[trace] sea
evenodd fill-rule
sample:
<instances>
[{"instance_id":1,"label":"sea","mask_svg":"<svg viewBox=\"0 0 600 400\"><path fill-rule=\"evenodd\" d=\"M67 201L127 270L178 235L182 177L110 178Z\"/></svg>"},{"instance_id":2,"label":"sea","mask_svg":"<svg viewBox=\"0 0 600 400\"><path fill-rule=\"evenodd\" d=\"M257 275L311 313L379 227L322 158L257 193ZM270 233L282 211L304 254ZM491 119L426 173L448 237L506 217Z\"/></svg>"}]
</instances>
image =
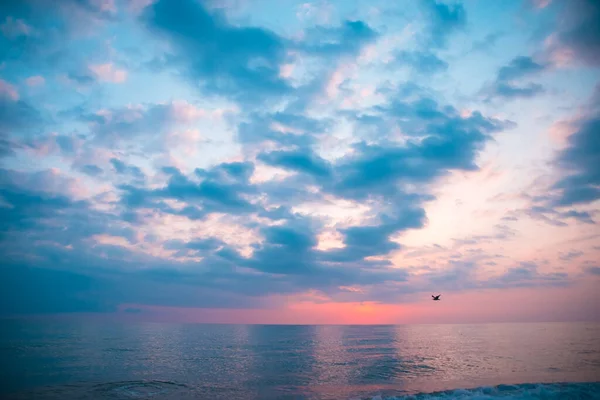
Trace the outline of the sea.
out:
<instances>
[{"instance_id":1,"label":"sea","mask_svg":"<svg viewBox=\"0 0 600 400\"><path fill-rule=\"evenodd\" d=\"M600 399L600 323L544 323L362 326L220 325L198 324L75 322L0 320L0 399L9 399L365 399Z\"/></svg>"}]
</instances>

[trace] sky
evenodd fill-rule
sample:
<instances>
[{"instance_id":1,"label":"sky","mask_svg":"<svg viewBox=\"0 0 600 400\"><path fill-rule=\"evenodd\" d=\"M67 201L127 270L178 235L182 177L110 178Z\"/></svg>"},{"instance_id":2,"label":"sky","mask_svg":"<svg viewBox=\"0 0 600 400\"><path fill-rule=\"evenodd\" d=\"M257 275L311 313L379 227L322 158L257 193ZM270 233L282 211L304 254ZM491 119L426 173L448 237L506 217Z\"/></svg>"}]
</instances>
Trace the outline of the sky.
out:
<instances>
[{"instance_id":1,"label":"sky","mask_svg":"<svg viewBox=\"0 0 600 400\"><path fill-rule=\"evenodd\" d=\"M134 321L299 324L371 324L576 321L600 321L600 4L593 0L446 1L320 0L309 2L283 0L7 0L0 7L0 317L83 318Z\"/></svg>"}]
</instances>

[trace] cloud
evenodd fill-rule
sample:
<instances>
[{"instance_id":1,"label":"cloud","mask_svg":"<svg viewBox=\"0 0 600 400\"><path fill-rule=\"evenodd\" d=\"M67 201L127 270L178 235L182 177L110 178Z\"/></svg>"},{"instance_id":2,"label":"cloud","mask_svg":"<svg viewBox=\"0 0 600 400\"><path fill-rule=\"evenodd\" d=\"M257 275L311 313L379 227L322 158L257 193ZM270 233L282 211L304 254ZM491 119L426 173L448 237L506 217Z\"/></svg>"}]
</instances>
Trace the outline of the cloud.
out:
<instances>
[{"instance_id":1,"label":"cloud","mask_svg":"<svg viewBox=\"0 0 600 400\"><path fill-rule=\"evenodd\" d=\"M531 57L523 56L517 56L508 65L503 67L498 71L497 80L500 81L510 81L531 75L537 74L541 72L546 68L545 66L535 62Z\"/></svg>"},{"instance_id":2,"label":"cloud","mask_svg":"<svg viewBox=\"0 0 600 400\"><path fill-rule=\"evenodd\" d=\"M273 166L278 167L287 168L292 170L306 173L318 177L327 177L331 172L331 168L328 162L316 155L301 151L274 151L272 152L259 154L258 159L259 160Z\"/></svg>"},{"instance_id":3,"label":"cloud","mask_svg":"<svg viewBox=\"0 0 600 400\"><path fill-rule=\"evenodd\" d=\"M462 4L454 4L450 5L434 0L422 0L421 4L428 21L427 21L429 30L427 35L428 45L434 48L446 48L450 35L462 29L466 26L467 19L466 12Z\"/></svg>"},{"instance_id":4,"label":"cloud","mask_svg":"<svg viewBox=\"0 0 600 400\"><path fill-rule=\"evenodd\" d=\"M590 266L592 267L587 267L586 270L587 273L592 275L599 276L600 274L600 267L596 266Z\"/></svg>"},{"instance_id":5,"label":"cloud","mask_svg":"<svg viewBox=\"0 0 600 400\"><path fill-rule=\"evenodd\" d=\"M539 272L536 264L532 263L522 262L520 266L509 269L503 274L490 280L488 284L493 287L504 287L508 286L517 287L524 287L544 285L556 286L560 286L568 284L568 275L565 273L551 273L543 274Z\"/></svg>"},{"instance_id":6,"label":"cloud","mask_svg":"<svg viewBox=\"0 0 600 400\"><path fill-rule=\"evenodd\" d=\"M304 35L303 41L291 46L295 49L297 49L312 55L316 55L328 58L337 58L343 56L356 56L365 45L374 41L379 35L370 27L362 21L357 20L355 21L345 20L340 27L327 27L319 26L307 30Z\"/></svg>"},{"instance_id":7,"label":"cloud","mask_svg":"<svg viewBox=\"0 0 600 400\"><path fill-rule=\"evenodd\" d=\"M88 72L84 71L76 72L72 71L67 74L66 77L67 80L75 83L81 85L88 85L92 84L96 82L96 77L92 74Z\"/></svg>"},{"instance_id":8,"label":"cloud","mask_svg":"<svg viewBox=\"0 0 600 400\"><path fill-rule=\"evenodd\" d=\"M165 148L168 134L173 130L187 126L203 118L211 118L210 113L189 103L172 101L167 103L132 105L106 110L100 110L93 113L86 113L77 117L88 124L94 139L91 139L97 143L110 148L116 148L137 142L145 152L162 152ZM138 142L139 137L144 137L144 141Z\"/></svg>"},{"instance_id":9,"label":"cloud","mask_svg":"<svg viewBox=\"0 0 600 400\"><path fill-rule=\"evenodd\" d=\"M498 32L494 33L490 33L486 35L483 39L474 41L472 46L471 51L480 51L484 52L489 50L494 47L499 39L504 36L504 33Z\"/></svg>"},{"instance_id":10,"label":"cloud","mask_svg":"<svg viewBox=\"0 0 600 400\"><path fill-rule=\"evenodd\" d=\"M204 93L226 97L248 107L280 100L285 96L294 97L303 102L301 93L313 91L320 85L322 77L314 77L301 88L293 87L288 79L290 74L281 73L285 66L291 65L302 55L320 59L321 68L329 69L338 64L341 59L356 57L365 45L377 39L378 33L361 20L344 20L339 27L317 26L305 30L301 39L295 40L285 38L268 29L253 27L243 27L231 24L219 10L207 10L202 3L189 0L172 1L160 0L145 10L144 21L149 30L168 41L173 50L162 57L161 66L179 71Z\"/></svg>"},{"instance_id":11,"label":"cloud","mask_svg":"<svg viewBox=\"0 0 600 400\"><path fill-rule=\"evenodd\" d=\"M397 55L396 60L401 64L406 64L412 67L416 72L424 74L433 74L445 71L448 69L448 63L442 60L433 53L425 51L400 51Z\"/></svg>"},{"instance_id":12,"label":"cloud","mask_svg":"<svg viewBox=\"0 0 600 400\"><path fill-rule=\"evenodd\" d=\"M17 136L26 134L34 131L43 120L40 112L25 101L21 100L18 92L14 86L7 82L0 79L0 136L6 136L9 134Z\"/></svg>"},{"instance_id":13,"label":"cloud","mask_svg":"<svg viewBox=\"0 0 600 400\"><path fill-rule=\"evenodd\" d=\"M600 108L600 86L598 86L589 106L589 113L584 116L574 123L576 130L572 135L567 138L567 147L558 152L553 163L564 172L564 176L553 185L553 189L559 192L558 196L551 200L552 205L560 207L591 203L600 199L600 171L598 167L600 160L600 120L597 116L597 112Z\"/></svg>"},{"instance_id":14,"label":"cloud","mask_svg":"<svg viewBox=\"0 0 600 400\"><path fill-rule=\"evenodd\" d=\"M33 33L33 29L21 19L15 19L11 16L7 16L4 22L0 25L0 29L4 36L12 40L16 39L22 36L29 36Z\"/></svg>"},{"instance_id":15,"label":"cloud","mask_svg":"<svg viewBox=\"0 0 600 400\"><path fill-rule=\"evenodd\" d=\"M145 175L139 167L133 165L129 165L122 161L113 157L110 161L114 169L118 174L129 175L137 179L144 179Z\"/></svg>"},{"instance_id":16,"label":"cloud","mask_svg":"<svg viewBox=\"0 0 600 400\"><path fill-rule=\"evenodd\" d=\"M5 99L9 101L15 102L19 100L19 95L15 87L9 83L3 80L0 80L0 98Z\"/></svg>"},{"instance_id":17,"label":"cloud","mask_svg":"<svg viewBox=\"0 0 600 400\"><path fill-rule=\"evenodd\" d=\"M245 197L250 194L257 194L256 188L249 182L249 174L232 168L231 164L216 166L209 170L196 170L196 177L191 179L185 176L175 168L168 168L163 171L171 175L166 185L156 189L148 189L125 185L119 187L123 192L122 202L127 207L162 207L162 211L178 214L195 210L200 218L207 213L222 212L236 214L255 212L258 208ZM191 209L175 210L163 203L156 203L165 199L173 199L185 202L199 208ZM224 172L230 179L222 180Z\"/></svg>"},{"instance_id":18,"label":"cloud","mask_svg":"<svg viewBox=\"0 0 600 400\"><path fill-rule=\"evenodd\" d=\"M283 225L260 227L264 241L256 246L251 257L244 257L218 238L210 237L188 241L174 240L163 242L162 247L176 252L175 257L201 256L203 261L188 262L149 257L135 250L140 237L114 214L93 210L87 201L73 201L64 196L40 191L34 183L16 186L19 177L10 171L5 171L0 194L9 207L0 209L4 238L1 249L8 262L2 270L2 295L9 299L18 300L13 307L3 309L4 313L18 312L31 313L89 311L109 311L124 303L153 304L180 306L237 307L259 301L256 297L274 293L295 293L316 287L322 290L334 290L338 285L348 286L406 279L404 271L358 266L330 267L318 262L319 252L314 249L316 234L309 220L291 214ZM227 164L220 168L235 177L248 176L242 164ZM25 302L22 296L34 289L40 292L40 302ZM123 240L99 241L100 236L125 239ZM40 282L37 286L28 285L29 280ZM53 295L52 301L41 302ZM144 264L144 269L132 268ZM54 265L60 259L60 267ZM31 248L32 241L38 244Z\"/></svg>"},{"instance_id":19,"label":"cloud","mask_svg":"<svg viewBox=\"0 0 600 400\"><path fill-rule=\"evenodd\" d=\"M103 169L95 165L91 164L87 164L82 166L78 169L84 173L91 176L98 176L102 174L104 172Z\"/></svg>"},{"instance_id":20,"label":"cloud","mask_svg":"<svg viewBox=\"0 0 600 400\"><path fill-rule=\"evenodd\" d=\"M266 142L272 142L281 147L299 147L303 148L308 147L316 143L316 138L330 130L332 123L331 119L315 119L300 114L289 112L277 112L270 114L252 114L238 125L237 136L240 143L247 146L264 144Z\"/></svg>"},{"instance_id":21,"label":"cloud","mask_svg":"<svg viewBox=\"0 0 600 400\"><path fill-rule=\"evenodd\" d=\"M44 85L45 84L45 80L42 76L36 75L38 76L32 76L26 79L26 84L31 87L40 86Z\"/></svg>"},{"instance_id":22,"label":"cloud","mask_svg":"<svg viewBox=\"0 0 600 400\"><path fill-rule=\"evenodd\" d=\"M562 17L555 33L547 39L547 49L549 56L555 63L559 64L569 63L573 61L594 67L600 66L600 27L597 22L600 17L600 6L596 0L576 0L565 2Z\"/></svg>"},{"instance_id":23,"label":"cloud","mask_svg":"<svg viewBox=\"0 0 600 400\"><path fill-rule=\"evenodd\" d=\"M488 92L489 97L498 97L506 99L523 98L529 98L545 92L545 90L542 85L535 83L523 84L519 85L519 82L524 78L537 75L547 70L548 65L541 64L534 61L531 57L525 56L517 56L507 65L500 68L495 81L490 87L483 89Z\"/></svg>"},{"instance_id":24,"label":"cloud","mask_svg":"<svg viewBox=\"0 0 600 400\"><path fill-rule=\"evenodd\" d=\"M259 28L242 28L229 24L223 15L216 13L212 14L199 2L188 0L160 0L144 10L144 19L147 26L151 31L167 39L174 48L174 53L169 56L169 64L181 68L190 80L200 83L202 90L208 93L224 95L236 100L248 102L261 101L265 96L286 94L290 89L289 84L279 76L279 69L285 58L285 46L283 40L273 32Z\"/></svg>"},{"instance_id":25,"label":"cloud","mask_svg":"<svg viewBox=\"0 0 600 400\"><path fill-rule=\"evenodd\" d=\"M89 66L89 68L96 76L100 80L113 83L123 83L127 78L127 70L117 68L114 64L110 63L106 63L104 64L94 64Z\"/></svg>"},{"instance_id":26,"label":"cloud","mask_svg":"<svg viewBox=\"0 0 600 400\"><path fill-rule=\"evenodd\" d=\"M465 262L450 261L448 265L442 269L430 272L424 274L425 282L430 282L428 285L434 284L439 291L462 291L476 289L499 289L521 287L546 287L565 286L571 284L568 274L564 273L542 273L538 271L538 267L535 263L527 262L522 262L517 265L506 269L503 273L487 277L477 278L478 264L469 261Z\"/></svg>"},{"instance_id":27,"label":"cloud","mask_svg":"<svg viewBox=\"0 0 600 400\"><path fill-rule=\"evenodd\" d=\"M579 257L583 255L584 253L580 251L571 251L567 253L561 253L559 256L560 259L564 261L569 261Z\"/></svg>"},{"instance_id":28,"label":"cloud","mask_svg":"<svg viewBox=\"0 0 600 400\"><path fill-rule=\"evenodd\" d=\"M0 18L3 35L0 39L0 47L3 51L4 60L24 64L35 63L39 69L50 68L60 65L69 65L80 56L73 45L65 48L64 44L80 37L108 21L114 20L116 11L114 7L106 6L111 3L93 0L64 0L57 2L31 0L7 1L0 6Z\"/></svg>"}]
</instances>

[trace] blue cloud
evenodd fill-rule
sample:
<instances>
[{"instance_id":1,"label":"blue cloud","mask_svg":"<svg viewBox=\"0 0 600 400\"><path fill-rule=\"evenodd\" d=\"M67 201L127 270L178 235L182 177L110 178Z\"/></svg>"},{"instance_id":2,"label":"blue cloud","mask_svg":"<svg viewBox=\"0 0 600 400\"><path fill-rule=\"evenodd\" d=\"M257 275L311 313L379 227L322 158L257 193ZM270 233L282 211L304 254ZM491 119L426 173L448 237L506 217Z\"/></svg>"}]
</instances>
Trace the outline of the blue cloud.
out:
<instances>
[{"instance_id":1,"label":"blue cloud","mask_svg":"<svg viewBox=\"0 0 600 400\"><path fill-rule=\"evenodd\" d=\"M321 26L310 29L306 32L303 41L292 46L298 48L312 55L317 55L325 57L338 57L348 55L357 55L363 46L368 43L372 42L380 35L362 21L347 21L343 22L340 27L323 27Z\"/></svg>"},{"instance_id":2,"label":"blue cloud","mask_svg":"<svg viewBox=\"0 0 600 400\"><path fill-rule=\"evenodd\" d=\"M83 165L80 169L82 172L88 175L93 176L98 176L100 175L104 172L102 168L101 168L96 165L90 164L86 164L88 165Z\"/></svg>"},{"instance_id":3,"label":"blue cloud","mask_svg":"<svg viewBox=\"0 0 600 400\"><path fill-rule=\"evenodd\" d=\"M191 81L200 82L202 90L208 93L226 95L239 101L260 101L267 95L280 95L289 92L291 86L279 76L279 67L285 59L285 45L283 40L273 32L261 28L239 27L229 24L223 15L212 14L199 2L188 0L159 0L146 10L145 21L150 30L168 39L175 49L175 53L170 56L170 64L176 68L180 66Z\"/></svg>"},{"instance_id":4,"label":"blue cloud","mask_svg":"<svg viewBox=\"0 0 600 400\"><path fill-rule=\"evenodd\" d=\"M383 221L380 225L366 226L356 226L340 230L344 237L344 241L345 247L341 249L328 251L323 256L324 260L332 262L352 262L361 261L368 257L378 255L384 255L401 248L399 244L390 240L390 236L395 232L402 231L412 228L419 228L423 226L425 221L425 214L423 209L409 209L401 211L400 216L393 219L383 217Z\"/></svg>"},{"instance_id":5,"label":"blue cloud","mask_svg":"<svg viewBox=\"0 0 600 400\"><path fill-rule=\"evenodd\" d=\"M429 23L428 45L434 48L443 48L447 46L448 40L450 35L466 26L467 20L466 9L460 4L454 4L450 5L434 0L422 0L421 3Z\"/></svg>"},{"instance_id":6,"label":"blue cloud","mask_svg":"<svg viewBox=\"0 0 600 400\"><path fill-rule=\"evenodd\" d=\"M596 266L586 267L586 272L592 275L600 276L600 267Z\"/></svg>"},{"instance_id":7,"label":"blue cloud","mask_svg":"<svg viewBox=\"0 0 600 400\"><path fill-rule=\"evenodd\" d=\"M400 51L396 57L397 61L401 64L406 64L412 67L417 72L423 74L433 74L445 71L448 69L448 63L439 58L438 56L431 52L423 51Z\"/></svg>"},{"instance_id":8,"label":"blue cloud","mask_svg":"<svg viewBox=\"0 0 600 400\"><path fill-rule=\"evenodd\" d=\"M562 193L559 198L554 201L555 206L568 206L576 204L590 203L600 198L600 170L598 166L600 162L600 119L593 117L582 122L578 131L571 135L568 139L569 146L561 151L556 158L556 164L565 170L566 176L558 181L553 187Z\"/></svg>"},{"instance_id":9,"label":"blue cloud","mask_svg":"<svg viewBox=\"0 0 600 400\"><path fill-rule=\"evenodd\" d=\"M523 56L517 56L506 66L499 69L497 77L497 81L509 81L542 72L546 67L543 65L535 62L531 57Z\"/></svg>"},{"instance_id":10,"label":"blue cloud","mask_svg":"<svg viewBox=\"0 0 600 400\"><path fill-rule=\"evenodd\" d=\"M122 161L113 157L110 162L115 170L118 174L129 175L135 178L140 179L144 179L145 175L139 167L133 165L129 165Z\"/></svg>"},{"instance_id":11,"label":"blue cloud","mask_svg":"<svg viewBox=\"0 0 600 400\"><path fill-rule=\"evenodd\" d=\"M271 114L252 114L238 125L238 140L245 145L254 145L266 142L274 142L281 146L288 147L308 147L314 145L317 137L328 132L332 124L330 119L316 119L290 112L279 112ZM279 124L281 128L276 130L272 128L274 124ZM305 134L296 134L299 132Z\"/></svg>"},{"instance_id":12,"label":"blue cloud","mask_svg":"<svg viewBox=\"0 0 600 400\"><path fill-rule=\"evenodd\" d=\"M218 170L231 170L231 163L217 166L209 171L197 170L196 174L203 178L198 182L191 180L174 167L166 168L165 172L170 172L171 175L168 182L164 187L150 190L129 185L123 185L119 188L124 191L122 202L127 207L153 206L159 207L166 212L176 213L168 206L156 201L163 199L174 199L188 202L190 205L200 207L184 209L183 212L192 214L199 211L201 217L208 212L248 213L256 211L256 207L241 195L256 194L255 188L248 182L249 174L235 175L236 179L232 182L228 182L218 179L219 175Z\"/></svg>"},{"instance_id":13,"label":"blue cloud","mask_svg":"<svg viewBox=\"0 0 600 400\"><path fill-rule=\"evenodd\" d=\"M596 0L579 0L578 1L566 2L564 13L566 17L564 18L565 22L560 26L556 36L560 51L561 48L565 48L570 52L574 54L575 58L593 67L600 67L600 24L597 22L600 18L600 6Z\"/></svg>"},{"instance_id":14,"label":"blue cloud","mask_svg":"<svg viewBox=\"0 0 600 400\"><path fill-rule=\"evenodd\" d=\"M10 136L20 136L28 134L34 134L38 132L42 123L48 122L42 115L40 111L27 102L19 99L9 97L4 91L0 91L0 138ZM4 86L5 82L0 79L0 85ZM4 145L8 146L7 140ZM1 90L5 87L0 87Z\"/></svg>"},{"instance_id":15,"label":"blue cloud","mask_svg":"<svg viewBox=\"0 0 600 400\"><path fill-rule=\"evenodd\" d=\"M593 94L586 107L586 111L579 119L572 123L577 130L567 138L567 146L556 154L553 163L562 170L562 177L555 182L551 189L559 194L554 193L544 196L542 199L554 207L564 207L583 204L588 204L600 199L600 171L598 167L600 160L600 120L597 116L600 105L600 85L597 85ZM591 216L587 212L571 210L564 216L579 219L586 222L591 222Z\"/></svg>"},{"instance_id":16,"label":"blue cloud","mask_svg":"<svg viewBox=\"0 0 600 400\"><path fill-rule=\"evenodd\" d=\"M259 154L257 158L261 161L276 167L280 167L309 174L318 177L328 177L331 173L331 166L327 161L316 155L309 152L296 150L297 151L271 151L273 152Z\"/></svg>"},{"instance_id":17,"label":"blue cloud","mask_svg":"<svg viewBox=\"0 0 600 400\"><path fill-rule=\"evenodd\" d=\"M517 56L507 65L500 68L497 74L496 79L489 89L489 97L497 96L505 99L524 98L529 98L544 93L545 89L542 85L535 83L521 84L517 83L523 78L540 74L548 69L548 65L535 62L531 57L525 56Z\"/></svg>"}]
</instances>

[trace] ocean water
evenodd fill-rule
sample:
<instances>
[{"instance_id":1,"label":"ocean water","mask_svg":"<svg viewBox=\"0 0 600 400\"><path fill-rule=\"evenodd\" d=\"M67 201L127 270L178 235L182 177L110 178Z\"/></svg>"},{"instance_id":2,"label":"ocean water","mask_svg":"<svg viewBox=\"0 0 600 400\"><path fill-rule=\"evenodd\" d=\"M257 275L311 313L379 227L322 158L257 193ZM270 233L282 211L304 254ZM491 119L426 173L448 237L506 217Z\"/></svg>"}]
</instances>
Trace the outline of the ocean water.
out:
<instances>
[{"instance_id":1,"label":"ocean water","mask_svg":"<svg viewBox=\"0 0 600 400\"><path fill-rule=\"evenodd\" d=\"M5 399L380 399L391 398L436 399L600 399L600 324L575 323L366 326L262 326L141 323L137 324L0 321L0 398Z\"/></svg>"}]
</instances>

